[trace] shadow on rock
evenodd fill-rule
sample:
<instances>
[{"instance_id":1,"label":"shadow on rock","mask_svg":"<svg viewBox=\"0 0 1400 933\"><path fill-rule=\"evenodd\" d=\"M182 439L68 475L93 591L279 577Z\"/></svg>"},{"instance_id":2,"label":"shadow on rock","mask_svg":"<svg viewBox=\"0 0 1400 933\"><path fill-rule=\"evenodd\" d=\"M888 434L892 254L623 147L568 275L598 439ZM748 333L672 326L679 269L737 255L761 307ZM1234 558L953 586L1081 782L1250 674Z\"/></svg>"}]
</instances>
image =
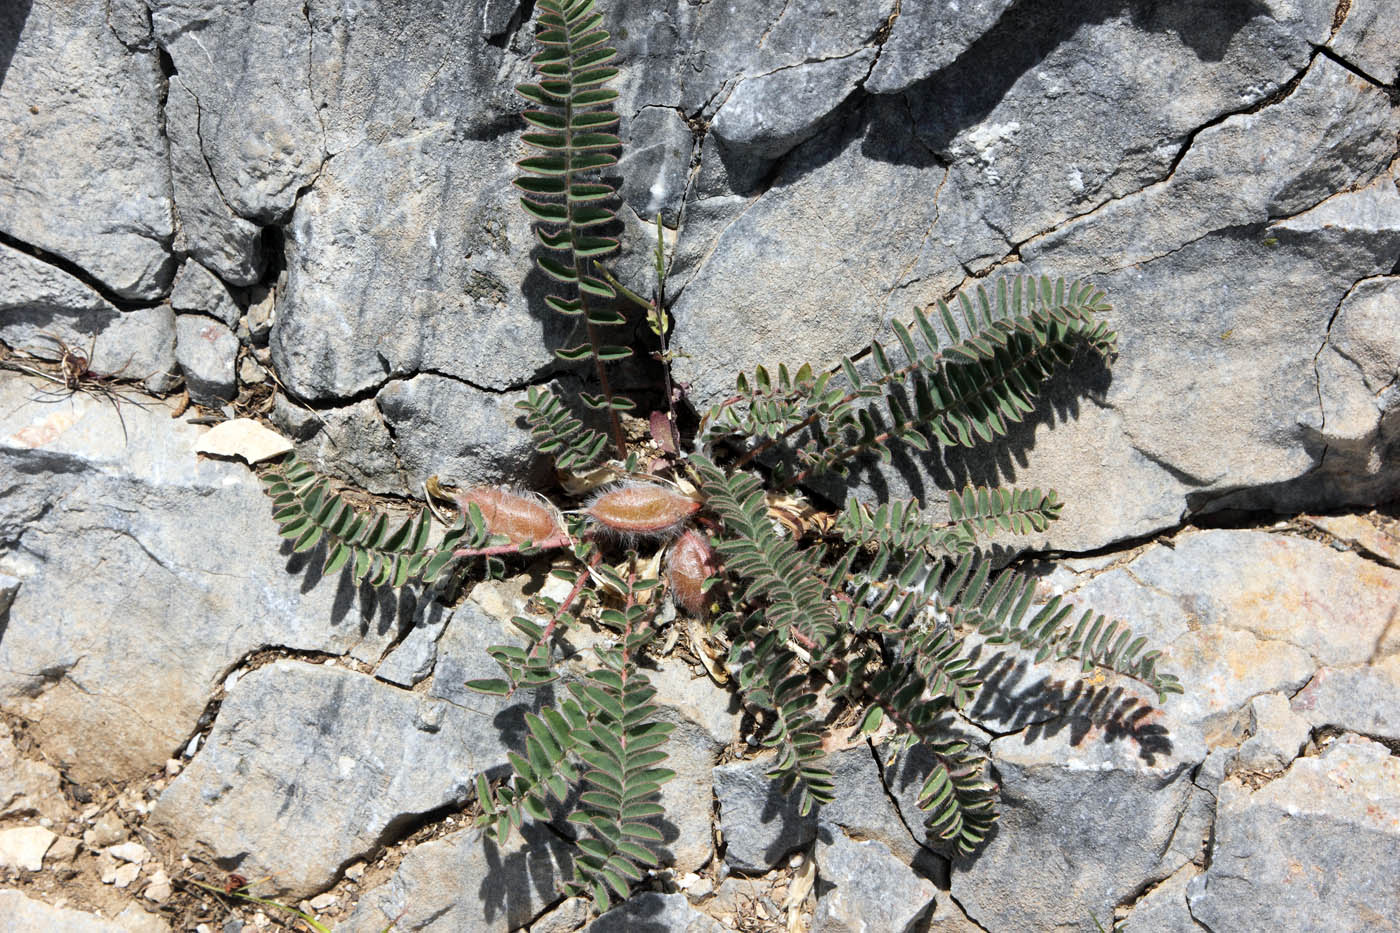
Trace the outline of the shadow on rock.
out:
<instances>
[{"instance_id":1,"label":"shadow on rock","mask_svg":"<svg viewBox=\"0 0 1400 933\"><path fill-rule=\"evenodd\" d=\"M483 915L489 923L501 918L512 925L522 917L532 918L541 903L547 904L557 899L564 882L573 877L572 849L546 827L531 823L519 828L522 844L509 846L504 853L491 837L484 837L482 843L487 869L478 889ZM547 852L552 857L540 857Z\"/></svg>"},{"instance_id":2,"label":"shadow on rock","mask_svg":"<svg viewBox=\"0 0 1400 933\"><path fill-rule=\"evenodd\" d=\"M340 626L358 607L359 625L358 634L362 637L372 634L382 637L393 631L392 639L401 639L414 625L425 596L412 586L396 591L389 587L375 587L365 580L356 585L351 566L348 562L338 573L335 580L336 589L328 620L332 626ZM324 569L326 559L326 545L323 541L307 552L295 553L291 540L283 540L280 553L286 559L285 570L289 575L302 577L300 592L307 595L325 580Z\"/></svg>"},{"instance_id":3,"label":"shadow on rock","mask_svg":"<svg viewBox=\"0 0 1400 933\"><path fill-rule=\"evenodd\" d=\"M1024 731L1026 745L1067 731L1070 744L1078 747L1088 739L1110 743L1127 740L1135 742L1138 757L1150 766L1174 750L1167 730L1152 705L1118 685L1091 685L1087 680L1061 680L1048 674L1036 678L1034 666L1027 658L999 651L990 653L979 670L984 686L966 713L973 722L984 723L1006 733Z\"/></svg>"}]
</instances>

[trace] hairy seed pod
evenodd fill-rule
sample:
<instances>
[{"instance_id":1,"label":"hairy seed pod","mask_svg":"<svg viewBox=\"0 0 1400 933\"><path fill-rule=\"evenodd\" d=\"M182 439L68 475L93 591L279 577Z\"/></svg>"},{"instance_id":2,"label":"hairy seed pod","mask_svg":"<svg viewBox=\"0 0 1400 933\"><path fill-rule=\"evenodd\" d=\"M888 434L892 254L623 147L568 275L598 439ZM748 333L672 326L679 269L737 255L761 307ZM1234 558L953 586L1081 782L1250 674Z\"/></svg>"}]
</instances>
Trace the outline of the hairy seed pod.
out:
<instances>
[{"instance_id":1,"label":"hairy seed pod","mask_svg":"<svg viewBox=\"0 0 1400 933\"><path fill-rule=\"evenodd\" d=\"M458 494L457 501L464 514L473 503L482 511L489 533L503 535L513 544L520 544L526 541L543 542L561 533L559 519L554 509L536 497L518 494L496 487L477 487Z\"/></svg>"},{"instance_id":2,"label":"hairy seed pod","mask_svg":"<svg viewBox=\"0 0 1400 933\"><path fill-rule=\"evenodd\" d=\"M704 535L694 530L687 530L671 548L667 560L667 576L672 599L680 606L694 615L702 615L705 603L705 594L702 588L706 579L715 575L717 568L716 556Z\"/></svg>"},{"instance_id":3,"label":"hairy seed pod","mask_svg":"<svg viewBox=\"0 0 1400 933\"><path fill-rule=\"evenodd\" d=\"M604 492L594 498L586 512L595 521L606 528L623 536L666 537L676 532L699 507L698 503L661 485L650 483L629 483Z\"/></svg>"}]
</instances>

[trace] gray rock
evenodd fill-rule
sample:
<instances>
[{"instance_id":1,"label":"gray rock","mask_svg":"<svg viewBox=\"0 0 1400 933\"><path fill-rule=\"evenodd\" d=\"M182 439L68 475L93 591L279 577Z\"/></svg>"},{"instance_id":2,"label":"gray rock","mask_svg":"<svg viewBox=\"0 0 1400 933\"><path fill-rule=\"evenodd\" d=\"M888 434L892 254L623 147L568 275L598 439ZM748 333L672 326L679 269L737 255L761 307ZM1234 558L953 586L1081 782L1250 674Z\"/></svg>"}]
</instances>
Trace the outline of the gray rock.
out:
<instances>
[{"instance_id":1,"label":"gray rock","mask_svg":"<svg viewBox=\"0 0 1400 933\"><path fill-rule=\"evenodd\" d=\"M65 907L56 907L27 896L19 889L0 890L0 929L7 933L25 933L40 930L56 933L129 933L127 928L98 914Z\"/></svg>"},{"instance_id":2,"label":"gray rock","mask_svg":"<svg viewBox=\"0 0 1400 933\"><path fill-rule=\"evenodd\" d=\"M1186 688L1184 695L1170 697L1163 709L1174 719L1202 729L1210 742L1241 740L1249 720L1240 713L1252 697L1266 693L1298 691L1321 665L1355 664L1367 660L1385 633L1388 609L1400 585L1396 571L1301 537L1253 531L1215 530L1180 534L1168 545L1150 545L1132 560L1105 572L1086 571L1083 584L1066 586L1069 599L1125 621L1164 651L1161 668L1179 676Z\"/></svg>"},{"instance_id":3,"label":"gray rock","mask_svg":"<svg viewBox=\"0 0 1400 933\"><path fill-rule=\"evenodd\" d=\"M926 916L936 893L935 885L916 874L884 845L874 840L854 841L837 827L825 823L819 831L815 853L819 875L818 888L820 893L811 927L813 933L911 933Z\"/></svg>"},{"instance_id":4,"label":"gray rock","mask_svg":"<svg viewBox=\"0 0 1400 933\"><path fill-rule=\"evenodd\" d=\"M1065 7L1011 7L970 54L906 92L922 139L954 161L938 224L930 238L973 269L981 268L1024 241L1113 198L1120 198L1166 176L1183 146L1200 127L1266 99L1309 63L1312 43L1325 40L1333 8L1318 0L1257 16L1223 15L1209 0L1196 0L1146 14L1139 9L1078 3ZM1067 120L1081 131L1064 133Z\"/></svg>"},{"instance_id":5,"label":"gray rock","mask_svg":"<svg viewBox=\"0 0 1400 933\"><path fill-rule=\"evenodd\" d=\"M797 794L781 795L775 782L765 776L772 765L771 754L715 767L714 787L719 806L719 821L726 848L725 863L741 872L762 873L774 867L790 852L807 847L817 837L818 821L842 828L859 837L878 840L907 863L921 861L925 856L888 795L880 770L867 746L863 744L829 756L822 762L834 775L837 791L833 802L802 816L799 811Z\"/></svg>"},{"instance_id":6,"label":"gray rock","mask_svg":"<svg viewBox=\"0 0 1400 933\"><path fill-rule=\"evenodd\" d=\"M544 274L531 271L532 234L509 183L516 173L504 141L458 140L446 124L412 139L413 161L432 167L428 182L403 173L402 157L379 146L358 147L338 154L300 203L288 232L288 287L279 302L271 338L274 362L286 386L301 397L323 399L360 393L383 384L387 378L430 369L492 390L520 386L554 365L551 349L575 343L571 322L539 305ZM366 232L384 225L387 216L395 218L393 236L370 238ZM366 263L362 255L373 244L375 262Z\"/></svg>"},{"instance_id":7,"label":"gray rock","mask_svg":"<svg viewBox=\"0 0 1400 933\"><path fill-rule=\"evenodd\" d=\"M542 915L529 926L529 933L575 933L581 929L587 921L591 913L591 906L585 898L573 897L567 899L553 909Z\"/></svg>"},{"instance_id":8,"label":"gray rock","mask_svg":"<svg viewBox=\"0 0 1400 933\"><path fill-rule=\"evenodd\" d=\"M481 21L448 4L405 10L374 5L344 15L336 6L311 4L313 91L326 127L327 150L334 155L301 198L286 232L288 284L279 302L271 343L279 374L293 394L318 400L355 395L382 385L387 378L431 370L497 390L522 385L556 364L551 349L574 344L573 323L545 309L539 299L543 273L531 273L530 255L535 243L513 187L518 100L511 87L527 75L497 47L480 41ZM382 77L385 60L395 61L393 79Z\"/></svg>"},{"instance_id":9,"label":"gray rock","mask_svg":"<svg viewBox=\"0 0 1400 933\"><path fill-rule=\"evenodd\" d=\"M572 858L567 844L547 830L529 826L501 847L477 829L462 830L412 848L389 881L365 893L343 926L352 933L378 933L391 923L394 929L408 931L448 929L484 933L507 933L525 926L556 898L562 883L572 876Z\"/></svg>"},{"instance_id":10,"label":"gray rock","mask_svg":"<svg viewBox=\"0 0 1400 933\"><path fill-rule=\"evenodd\" d=\"M12 347L56 359L61 349L48 335L63 341L70 349L90 357L90 366L98 373L142 381L149 390L162 393L173 385L176 370L174 314L165 306L124 311L111 304L89 285L54 266L18 250L0 244L0 339Z\"/></svg>"},{"instance_id":11,"label":"gray rock","mask_svg":"<svg viewBox=\"0 0 1400 933\"><path fill-rule=\"evenodd\" d=\"M23 757L17 749L7 729L0 729L0 820L36 818L61 823L71 818L72 814L63 794L60 773L44 761Z\"/></svg>"},{"instance_id":12,"label":"gray rock","mask_svg":"<svg viewBox=\"0 0 1400 933\"><path fill-rule=\"evenodd\" d=\"M520 7L520 0L485 0L482 16L482 37L491 38L502 34L508 29Z\"/></svg>"},{"instance_id":13,"label":"gray rock","mask_svg":"<svg viewBox=\"0 0 1400 933\"><path fill-rule=\"evenodd\" d=\"M1400 44L1400 24L1391 16L1384 0L1353 0L1344 8L1345 18L1336 28L1329 45L1342 58L1379 82L1393 85L1400 81L1400 63L1393 52Z\"/></svg>"},{"instance_id":14,"label":"gray rock","mask_svg":"<svg viewBox=\"0 0 1400 933\"><path fill-rule=\"evenodd\" d=\"M429 475L439 475L444 482L461 487L503 483L529 486L540 474L542 464L515 403L525 397L523 392L496 393L479 389L458 380L424 373L409 379L392 382L377 394L376 401L387 422L392 423L397 454L403 466L408 487L416 490Z\"/></svg>"},{"instance_id":15,"label":"gray rock","mask_svg":"<svg viewBox=\"0 0 1400 933\"><path fill-rule=\"evenodd\" d=\"M742 78L846 56L876 46L878 34L896 8L893 0L854 4L820 0L741 0L719 7L703 4L676 3L661 5L630 0L620 0L610 6L608 16L616 43L628 63L620 83L619 113L635 113L647 105L678 106L686 113L708 119L722 102L724 93ZM778 99L770 104L779 111L786 105Z\"/></svg>"},{"instance_id":16,"label":"gray rock","mask_svg":"<svg viewBox=\"0 0 1400 933\"><path fill-rule=\"evenodd\" d=\"M1400 654L1393 654L1373 664L1342 668L1322 668L1292 700L1292 709L1315 727L1333 727L1390 741L1400 740Z\"/></svg>"},{"instance_id":17,"label":"gray rock","mask_svg":"<svg viewBox=\"0 0 1400 933\"><path fill-rule=\"evenodd\" d=\"M1336 192L1339 179L1360 187L1380 173L1394 156L1396 123L1384 90L1357 81L1350 71L1320 55L1294 90L1281 101L1256 112L1234 116L1201 131L1167 179L1062 226L1023 252L1028 262L1074 274L1086 269L1122 268L1151 260L1203 233L1299 214Z\"/></svg>"},{"instance_id":18,"label":"gray rock","mask_svg":"<svg viewBox=\"0 0 1400 933\"><path fill-rule=\"evenodd\" d=\"M1396 407L1394 398L1386 394L1400 363L1400 278L1390 276L1361 281L1343 300L1327 333L1327 342L1317 358L1319 390L1323 405L1321 431L1329 443L1367 451L1377 443L1383 417ZM1400 200L1394 185L1381 185L1376 192L1379 198Z\"/></svg>"},{"instance_id":19,"label":"gray rock","mask_svg":"<svg viewBox=\"0 0 1400 933\"><path fill-rule=\"evenodd\" d=\"M176 245L199 263L215 271L224 281L237 285L252 285L263 275L265 260L260 247L261 228L255 223L236 214L226 201L211 173L200 133L201 108L199 100L180 74L168 78L165 112L167 136L169 140L171 178L179 222Z\"/></svg>"},{"instance_id":20,"label":"gray rock","mask_svg":"<svg viewBox=\"0 0 1400 933\"><path fill-rule=\"evenodd\" d=\"M1252 736L1239 747L1236 761L1240 767L1250 770L1271 773L1281 772L1296 758L1312 734L1308 720L1291 710L1288 697L1281 694L1266 694L1254 698L1251 703Z\"/></svg>"},{"instance_id":21,"label":"gray rock","mask_svg":"<svg viewBox=\"0 0 1400 933\"><path fill-rule=\"evenodd\" d=\"M227 325L217 320L197 314L178 314L176 318L176 357L184 375L191 399L202 404L215 405L231 400L237 393L236 359L239 345L238 340Z\"/></svg>"},{"instance_id":22,"label":"gray rock","mask_svg":"<svg viewBox=\"0 0 1400 933\"><path fill-rule=\"evenodd\" d=\"M866 114L850 116L793 151L773 187L755 201L726 202L712 225L704 219L693 236L689 218L675 261L681 270L703 264L672 307L676 322L673 345L684 354L675 364L675 374L697 405L704 406L733 391L735 373L761 365L831 364L876 336L889 294L914 259L941 203L936 193L946 173L910 135L906 110L895 101L873 101ZM744 299L742 312L729 304L760 281L766 295L761 303ZM812 192L843 191L839 205L824 195L813 201ZM907 204L907 210L889 210L895 203ZM871 148L884 158L871 158Z\"/></svg>"},{"instance_id":23,"label":"gray rock","mask_svg":"<svg viewBox=\"0 0 1400 933\"><path fill-rule=\"evenodd\" d=\"M5 94L0 106L0 198L0 230L13 238L71 261L121 298L149 301L167 294L175 267L170 252L173 235L172 201L167 145L162 130L160 69L154 49L127 46L107 21L108 3L93 1L74 3L38 0L32 3L10 4L0 14L0 33L3 37Z\"/></svg>"},{"instance_id":24,"label":"gray rock","mask_svg":"<svg viewBox=\"0 0 1400 933\"><path fill-rule=\"evenodd\" d=\"M635 896L602 916L586 928L586 933L725 933L725 928L713 919L691 907L683 894L665 894L647 892Z\"/></svg>"},{"instance_id":25,"label":"gray rock","mask_svg":"<svg viewBox=\"0 0 1400 933\"><path fill-rule=\"evenodd\" d=\"M945 892L940 892L936 899L933 911L928 922L927 933L987 933L984 929L971 921L952 898Z\"/></svg>"},{"instance_id":26,"label":"gray rock","mask_svg":"<svg viewBox=\"0 0 1400 933\"><path fill-rule=\"evenodd\" d=\"M197 262L187 260L181 267L176 277L170 300L171 307L178 312L193 312L216 318L230 328L236 327L242 312L227 286L211 272Z\"/></svg>"},{"instance_id":27,"label":"gray rock","mask_svg":"<svg viewBox=\"0 0 1400 933\"><path fill-rule=\"evenodd\" d=\"M647 672L667 706L673 709L683 718L698 725L704 729L710 741L717 748L730 745L739 740L739 730L742 719L742 709L737 696L732 692L716 684L705 674L694 670L688 665L673 657L656 660L656 670Z\"/></svg>"},{"instance_id":28,"label":"gray rock","mask_svg":"<svg viewBox=\"0 0 1400 933\"><path fill-rule=\"evenodd\" d=\"M663 709L661 717L677 723L665 748L668 758L663 767L675 770L676 776L661 787L659 802L665 810L665 816L654 821L663 834L664 841L660 847L663 864L674 869L677 874L697 871L710 862L714 852L712 826L714 811L713 769L720 748L702 728L679 715L670 715ZM658 702L666 702L662 694Z\"/></svg>"},{"instance_id":29,"label":"gray rock","mask_svg":"<svg viewBox=\"0 0 1400 933\"><path fill-rule=\"evenodd\" d=\"M401 687L411 688L432 674L437 658L437 641L455 613L436 601L420 605L409 632L384 658L375 669L375 677Z\"/></svg>"},{"instance_id":30,"label":"gray rock","mask_svg":"<svg viewBox=\"0 0 1400 933\"><path fill-rule=\"evenodd\" d=\"M376 401L370 398L339 408L308 409L295 404L279 393L275 398L269 417L273 424L297 442L299 455L324 473L344 479L365 490L381 494L409 492L395 448L394 438Z\"/></svg>"},{"instance_id":31,"label":"gray rock","mask_svg":"<svg viewBox=\"0 0 1400 933\"><path fill-rule=\"evenodd\" d=\"M772 765L772 755L722 765L714 769L714 791L719 804L719 824L725 846L725 862L731 867L743 871L759 873L769 870L789 852L807 847L815 839L816 827L815 813L805 817L800 814L796 797L781 794L775 782L766 777L766 772Z\"/></svg>"},{"instance_id":32,"label":"gray rock","mask_svg":"<svg viewBox=\"0 0 1400 933\"><path fill-rule=\"evenodd\" d=\"M172 419L165 404L121 407L80 395L53 405L31 401L35 384L9 377L0 383L0 537L10 548L0 559L0 571L22 581L0 638L0 707L33 723L30 731L50 760L79 782L132 779L153 772L185 744L222 678L248 654L267 645L343 654L357 649L377 657L411 616L416 601L410 592L396 597L355 588L347 575L324 581L318 571L323 554L289 556L257 479L242 465L199 460L192 450L205 429Z\"/></svg>"},{"instance_id":33,"label":"gray rock","mask_svg":"<svg viewBox=\"0 0 1400 933\"><path fill-rule=\"evenodd\" d=\"M1117 903L1149 881L1169 874L1180 865L1162 863L1194 787L1190 774L1207 754L1194 730L1169 719L1134 723L1128 730L1102 724L1066 722L995 740L990 747L1000 781L1000 821L989 840L974 858L955 861L950 892L970 918L986 929L1031 929L1094 930L1091 916L1108 917Z\"/></svg>"},{"instance_id":34,"label":"gray rock","mask_svg":"<svg viewBox=\"0 0 1400 933\"><path fill-rule=\"evenodd\" d=\"M653 106L642 110L631 119L627 131L630 144L624 148L617 170L622 176L621 197L640 217L654 219L659 213L666 227L678 227L689 175L694 136L682 113L672 108Z\"/></svg>"},{"instance_id":35,"label":"gray rock","mask_svg":"<svg viewBox=\"0 0 1400 933\"><path fill-rule=\"evenodd\" d=\"M1183 534L1174 539L1172 547L1151 547L1130 565L1131 574L1145 585L1175 595L1200 629L1226 627L1249 632L1264 640L1288 644L1304 651L1322 665L1358 664L1369 659L1389 624L1389 608L1400 596L1400 572L1320 543L1296 536L1246 531L1217 530ZM1287 589L1278 583L1287 579Z\"/></svg>"},{"instance_id":36,"label":"gray rock","mask_svg":"<svg viewBox=\"0 0 1400 933\"><path fill-rule=\"evenodd\" d=\"M0 574L0 620L5 619L18 592L22 581L15 577L5 574Z\"/></svg>"},{"instance_id":37,"label":"gray rock","mask_svg":"<svg viewBox=\"0 0 1400 933\"><path fill-rule=\"evenodd\" d=\"M1400 807L1400 762L1382 745L1354 737L1338 740L1319 757L1297 759L1282 777L1254 791L1230 780L1222 785L1211 864L1188 893L1191 914L1209 929L1293 928L1356 931L1379 929L1400 913L1400 896L1392 882L1391 866L1400 863L1400 833L1396 830Z\"/></svg>"},{"instance_id":38,"label":"gray rock","mask_svg":"<svg viewBox=\"0 0 1400 933\"><path fill-rule=\"evenodd\" d=\"M998 478L1059 487L1068 504L1063 520L1033 546L1086 548L1176 524L1183 515L1239 488L1293 482L1315 468L1321 449L1316 432L1298 423L1318 410L1312 360L1337 302L1350 284L1394 267L1396 236L1352 218L1328 232L1287 227L1287 236L1246 230L1374 177L1394 154L1395 119L1382 92L1311 52L1310 43L1324 41L1332 9L1312 2L1252 18L1221 18L1212 10L1205 30L1190 3L1149 15L1133 10L1011 8L969 55L905 91L921 141L952 167L928 172L916 158L927 149L889 145L896 133L878 124L879 98L862 106L871 129L834 127L789 155L772 186L744 199L727 196L709 140L678 248L677 267L686 286L676 305L679 376L702 407L729 392L733 369L781 360L823 362L857 350L893 316L937 296L1021 244L1081 213L1055 242L1103 217L1122 218L1102 250L1082 259L1027 242L1022 253L1044 271L1100 274L1116 305L1125 347L1111 376L1085 368L1053 385L1035 423L1015 432L1004 453L906 458L889 467L863 466L857 487L865 496L914 494L937 503L943 487ZM861 214L865 164L878 150L892 166L888 190L871 202L938 207L899 231ZM855 273L850 262L880 249L858 245L863 230L879 234L894 281ZM865 134L851 165L808 155L819 142L850 137ZM1101 465L1089 490L1064 486L1088 456ZM774 301L747 302L745 282L757 267ZM1234 118L1298 75L1305 80L1275 104ZM1226 454L1195 439L1224 431L1243 439ZM1187 189L1175 214L1151 208L1161 191ZM1111 499L1131 505L1113 511L1080 504L1104 497L1103 476L1111 476ZM1207 393L1200 372L1229 373L1229 388ZM1297 145L1298 159L1266 159L1262 172L1250 158ZM844 192L834 215L817 193ZM724 333L724 320L744 322L742 337ZM1163 326L1160 308L1188 308ZM820 258L833 242L844 254L829 263ZM822 277L826 267L848 274L832 284ZM783 235L764 239L770 216ZM1065 121L1093 131L1065 135ZM1265 292L1252 283L1288 281ZM1079 72L1093 60L1092 82Z\"/></svg>"},{"instance_id":39,"label":"gray rock","mask_svg":"<svg viewBox=\"0 0 1400 933\"><path fill-rule=\"evenodd\" d=\"M869 73L876 56L874 50L862 49L848 56L794 66L741 80L716 113L711 123L710 132L732 156L762 160L775 159L815 135L824 119L850 95Z\"/></svg>"},{"instance_id":40,"label":"gray rock","mask_svg":"<svg viewBox=\"0 0 1400 933\"><path fill-rule=\"evenodd\" d=\"M1204 929L1192 918L1187 902L1187 887L1200 873L1200 869L1195 865L1188 864L1170 877L1156 886L1133 905L1121 927L1124 933L1200 933Z\"/></svg>"},{"instance_id":41,"label":"gray rock","mask_svg":"<svg viewBox=\"0 0 1400 933\"><path fill-rule=\"evenodd\" d=\"M150 821L184 846L203 845L245 874L272 875L277 892L302 897L328 886L341 866L398 835L414 816L469 799L477 773L501 768L506 762L497 724L489 716L395 688L361 674L334 667L280 661L242 677L223 702L214 729L198 755L157 800Z\"/></svg>"},{"instance_id":42,"label":"gray rock","mask_svg":"<svg viewBox=\"0 0 1400 933\"><path fill-rule=\"evenodd\" d=\"M299 190L314 179L322 162L322 129L310 89L311 45L310 24L299 0L277 0L246 6L212 6L200 0L155 0L150 4L156 41L171 58L182 84L195 101L196 124L178 129L188 141L191 129L206 161L206 173L234 216L260 223L279 222L289 213ZM246 106L251 99L261 102L258 107Z\"/></svg>"},{"instance_id":43,"label":"gray rock","mask_svg":"<svg viewBox=\"0 0 1400 933\"><path fill-rule=\"evenodd\" d=\"M950 65L962 55L975 52L975 41L985 34L1011 4L1011 0L969 0L956 5L920 4L902 5L888 38L880 50L878 62L863 86L871 93L882 94L898 92Z\"/></svg>"}]
</instances>

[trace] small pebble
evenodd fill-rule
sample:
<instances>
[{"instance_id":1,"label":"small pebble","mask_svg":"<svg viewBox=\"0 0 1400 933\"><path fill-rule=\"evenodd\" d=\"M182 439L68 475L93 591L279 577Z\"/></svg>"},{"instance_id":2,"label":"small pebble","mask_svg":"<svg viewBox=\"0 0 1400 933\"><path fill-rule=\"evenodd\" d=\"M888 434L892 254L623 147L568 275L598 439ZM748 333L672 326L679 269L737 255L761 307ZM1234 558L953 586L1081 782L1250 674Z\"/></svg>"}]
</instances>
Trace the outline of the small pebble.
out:
<instances>
[{"instance_id":1,"label":"small pebble","mask_svg":"<svg viewBox=\"0 0 1400 933\"><path fill-rule=\"evenodd\" d=\"M163 869L157 869L151 878L149 883L143 892L142 896L151 901L157 903L163 902L171 897L173 890L169 877Z\"/></svg>"},{"instance_id":2,"label":"small pebble","mask_svg":"<svg viewBox=\"0 0 1400 933\"><path fill-rule=\"evenodd\" d=\"M127 863L118 867L112 874L113 879L112 883L114 887L121 889L128 887L140 875L141 865L137 863Z\"/></svg>"},{"instance_id":3,"label":"small pebble","mask_svg":"<svg viewBox=\"0 0 1400 933\"><path fill-rule=\"evenodd\" d=\"M150 858L150 852L138 842L128 842L108 847L107 852L121 861L142 864Z\"/></svg>"},{"instance_id":4,"label":"small pebble","mask_svg":"<svg viewBox=\"0 0 1400 933\"><path fill-rule=\"evenodd\" d=\"M313 910L318 912L328 909L337 903L338 897L334 892L325 892L310 899L309 903Z\"/></svg>"}]
</instances>

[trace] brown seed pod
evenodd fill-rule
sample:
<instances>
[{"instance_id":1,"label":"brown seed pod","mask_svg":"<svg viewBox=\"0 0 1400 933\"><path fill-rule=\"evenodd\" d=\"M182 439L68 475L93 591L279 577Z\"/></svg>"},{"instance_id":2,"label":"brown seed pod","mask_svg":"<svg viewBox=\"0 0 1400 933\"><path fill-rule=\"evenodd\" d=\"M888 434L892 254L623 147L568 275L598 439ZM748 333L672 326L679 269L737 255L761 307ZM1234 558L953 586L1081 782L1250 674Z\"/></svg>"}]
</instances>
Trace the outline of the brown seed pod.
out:
<instances>
[{"instance_id":1,"label":"brown seed pod","mask_svg":"<svg viewBox=\"0 0 1400 933\"><path fill-rule=\"evenodd\" d=\"M702 615L705 604L705 594L702 589L704 581L715 574L717 570L716 556L704 535L696 530L688 530L672 545L667 561L667 577L672 597L677 604L694 615Z\"/></svg>"},{"instance_id":2,"label":"brown seed pod","mask_svg":"<svg viewBox=\"0 0 1400 933\"><path fill-rule=\"evenodd\" d=\"M464 514L473 503L482 511L489 533L503 535L513 544L520 544L526 541L540 543L561 534L561 528L558 516L554 509L536 497L518 494L496 487L477 487L458 494L457 501Z\"/></svg>"},{"instance_id":3,"label":"brown seed pod","mask_svg":"<svg viewBox=\"0 0 1400 933\"><path fill-rule=\"evenodd\" d=\"M666 537L676 532L699 507L698 503L659 484L638 482L625 484L602 493L593 499L586 513L595 521L604 527L623 536Z\"/></svg>"}]
</instances>

